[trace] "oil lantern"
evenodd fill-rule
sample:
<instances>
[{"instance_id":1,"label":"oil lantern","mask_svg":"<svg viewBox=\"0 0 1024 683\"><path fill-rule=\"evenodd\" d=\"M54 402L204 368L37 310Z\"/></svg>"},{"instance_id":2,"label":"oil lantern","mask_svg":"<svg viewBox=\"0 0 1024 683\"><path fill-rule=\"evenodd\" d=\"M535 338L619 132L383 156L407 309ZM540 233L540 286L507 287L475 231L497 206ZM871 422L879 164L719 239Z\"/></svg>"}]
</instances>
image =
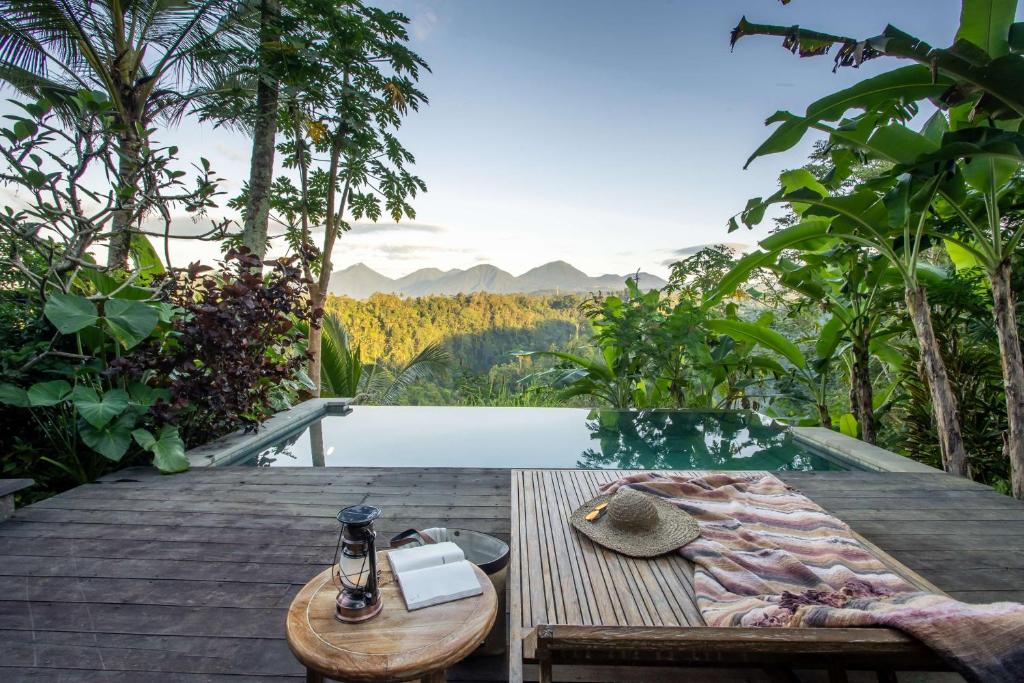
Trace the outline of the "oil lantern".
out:
<instances>
[{"instance_id":1,"label":"oil lantern","mask_svg":"<svg viewBox=\"0 0 1024 683\"><path fill-rule=\"evenodd\" d=\"M367 505L354 505L342 509L336 517L341 524L338 548L336 552L336 566L338 591L336 611L336 619L348 623L356 623L368 620L380 613L382 606L378 583L375 541L376 533L373 528L373 522L381 513L380 508Z\"/></svg>"}]
</instances>

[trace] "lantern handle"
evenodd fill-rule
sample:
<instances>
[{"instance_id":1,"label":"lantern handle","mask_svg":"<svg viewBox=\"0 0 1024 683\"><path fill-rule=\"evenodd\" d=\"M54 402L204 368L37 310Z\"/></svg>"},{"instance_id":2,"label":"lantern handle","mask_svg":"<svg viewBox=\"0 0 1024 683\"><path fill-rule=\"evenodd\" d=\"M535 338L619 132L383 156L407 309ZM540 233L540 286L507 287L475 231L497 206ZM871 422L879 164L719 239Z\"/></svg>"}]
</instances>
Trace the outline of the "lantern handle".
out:
<instances>
[{"instance_id":1,"label":"lantern handle","mask_svg":"<svg viewBox=\"0 0 1024 683\"><path fill-rule=\"evenodd\" d=\"M422 545L434 544L438 542L431 536L423 531L415 529L409 529L398 534L390 539L390 547L394 548L418 542Z\"/></svg>"}]
</instances>

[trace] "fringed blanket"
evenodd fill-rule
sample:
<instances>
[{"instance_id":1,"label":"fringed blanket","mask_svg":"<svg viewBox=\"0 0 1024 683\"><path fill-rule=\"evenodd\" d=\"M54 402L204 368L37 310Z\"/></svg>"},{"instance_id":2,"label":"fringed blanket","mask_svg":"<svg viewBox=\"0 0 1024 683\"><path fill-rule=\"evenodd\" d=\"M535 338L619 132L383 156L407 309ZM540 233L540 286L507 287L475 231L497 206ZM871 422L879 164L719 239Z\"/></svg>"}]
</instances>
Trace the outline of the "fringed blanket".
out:
<instances>
[{"instance_id":1,"label":"fringed blanket","mask_svg":"<svg viewBox=\"0 0 1024 683\"><path fill-rule=\"evenodd\" d=\"M947 660L969 680L988 683L1024 681L1024 605L1013 603L973 605L935 594L923 592L892 572L859 542L848 526L770 474L745 475L711 474L700 479L641 472L604 486L610 492L623 485L665 497L698 519L702 535L679 551L695 564L695 587L699 609L708 626L823 627L888 626L911 634Z\"/></svg>"}]
</instances>

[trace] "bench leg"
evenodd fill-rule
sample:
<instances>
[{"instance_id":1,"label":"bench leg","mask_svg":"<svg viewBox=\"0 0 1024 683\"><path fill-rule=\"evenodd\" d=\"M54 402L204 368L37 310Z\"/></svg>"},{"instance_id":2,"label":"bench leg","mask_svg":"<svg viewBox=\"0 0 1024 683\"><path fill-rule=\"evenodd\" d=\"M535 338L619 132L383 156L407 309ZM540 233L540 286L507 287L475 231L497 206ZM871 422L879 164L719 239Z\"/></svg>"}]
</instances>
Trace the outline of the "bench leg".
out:
<instances>
[{"instance_id":1,"label":"bench leg","mask_svg":"<svg viewBox=\"0 0 1024 683\"><path fill-rule=\"evenodd\" d=\"M543 659L538 662L539 672L539 683L553 683L552 664L551 659Z\"/></svg>"},{"instance_id":2,"label":"bench leg","mask_svg":"<svg viewBox=\"0 0 1024 683\"><path fill-rule=\"evenodd\" d=\"M799 683L800 680L792 670L784 667L772 667L763 669L773 683Z\"/></svg>"},{"instance_id":3,"label":"bench leg","mask_svg":"<svg viewBox=\"0 0 1024 683\"><path fill-rule=\"evenodd\" d=\"M431 673L421 678L421 683L446 683L447 679L446 672L445 670L435 672Z\"/></svg>"},{"instance_id":4,"label":"bench leg","mask_svg":"<svg viewBox=\"0 0 1024 683\"><path fill-rule=\"evenodd\" d=\"M310 668L307 668L306 673L306 683L324 683L324 678L321 673Z\"/></svg>"},{"instance_id":5,"label":"bench leg","mask_svg":"<svg viewBox=\"0 0 1024 683\"><path fill-rule=\"evenodd\" d=\"M848 683L848 677L846 671L840 668L830 668L828 671L828 675L829 683Z\"/></svg>"}]
</instances>

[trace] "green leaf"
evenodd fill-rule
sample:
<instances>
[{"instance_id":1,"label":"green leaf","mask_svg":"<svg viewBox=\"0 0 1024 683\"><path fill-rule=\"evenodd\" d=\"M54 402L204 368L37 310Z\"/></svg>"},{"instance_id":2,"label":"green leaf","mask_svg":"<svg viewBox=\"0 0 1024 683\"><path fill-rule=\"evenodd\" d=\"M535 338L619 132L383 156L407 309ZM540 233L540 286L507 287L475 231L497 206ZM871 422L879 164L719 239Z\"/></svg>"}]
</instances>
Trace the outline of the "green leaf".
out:
<instances>
[{"instance_id":1,"label":"green leaf","mask_svg":"<svg viewBox=\"0 0 1024 683\"><path fill-rule=\"evenodd\" d=\"M83 420L80 424L79 432L83 442L93 450L107 458L116 462L124 456L131 444L131 437L135 416L130 413L125 413L115 420L101 428L97 428Z\"/></svg>"},{"instance_id":2,"label":"green leaf","mask_svg":"<svg viewBox=\"0 0 1024 683\"><path fill-rule=\"evenodd\" d=\"M901 369L905 363L905 358L903 354L886 339L874 339L870 342L869 351L892 369L897 370Z\"/></svg>"},{"instance_id":3,"label":"green leaf","mask_svg":"<svg viewBox=\"0 0 1024 683\"><path fill-rule=\"evenodd\" d=\"M125 299L147 300L153 296L153 291L139 287L131 286L123 287L124 279L113 277L106 273L89 268L83 268L79 273L75 283L79 285L91 284L99 294L106 296L117 292L114 298Z\"/></svg>"},{"instance_id":4,"label":"green leaf","mask_svg":"<svg viewBox=\"0 0 1024 683\"><path fill-rule=\"evenodd\" d=\"M828 190L808 170L800 168L783 172L780 176L780 183L786 194L802 189L808 189L813 191L823 197L828 195Z\"/></svg>"},{"instance_id":5,"label":"green leaf","mask_svg":"<svg viewBox=\"0 0 1024 683\"><path fill-rule=\"evenodd\" d=\"M884 159L898 163L912 163L922 155L934 152L939 148L938 143L904 125L893 124L880 127L874 131L864 146L867 150ZM940 112L935 115L945 122Z\"/></svg>"},{"instance_id":6,"label":"green leaf","mask_svg":"<svg viewBox=\"0 0 1024 683\"><path fill-rule=\"evenodd\" d=\"M19 141L29 138L38 131L38 127L36 123L27 119L20 119L13 125L13 131L16 137Z\"/></svg>"},{"instance_id":7,"label":"green leaf","mask_svg":"<svg viewBox=\"0 0 1024 683\"><path fill-rule=\"evenodd\" d=\"M75 407L84 420L97 429L101 429L128 408L129 402L129 396L124 390L114 389L104 392L101 396L94 388L83 385L79 385L74 388L71 397Z\"/></svg>"},{"instance_id":8,"label":"green leaf","mask_svg":"<svg viewBox=\"0 0 1024 683\"><path fill-rule=\"evenodd\" d=\"M146 429L137 429L132 432L132 436L141 447L154 455L153 465L163 473L175 473L184 471L189 468L189 463L185 453L184 443L176 427L171 425L163 425L158 438Z\"/></svg>"},{"instance_id":9,"label":"green leaf","mask_svg":"<svg viewBox=\"0 0 1024 683\"><path fill-rule=\"evenodd\" d=\"M706 325L708 329L719 334L727 335L738 341L749 341L760 345L784 357L795 366L802 369L806 368L807 364L805 357L797 346L775 330L740 320L719 319L707 321Z\"/></svg>"},{"instance_id":10,"label":"green leaf","mask_svg":"<svg viewBox=\"0 0 1024 683\"><path fill-rule=\"evenodd\" d=\"M786 370L778 361L771 357L758 355L750 356L746 361L748 366L761 369L768 370L778 376L782 376L786 375Z\"/></svg>"},{"instance_id":11,"label":"green leaf","mask_svg":"<svg viewBox=\"0 0 1024 683\"><path fill-rule=\"evenodd\" d=\"M27 392L21 388L9 383L4 383L0 385L0 403L11 406L23 408L31 406Z\"/></svg>"},{"instance_id":12,"label":"green leaf","mask_svg":"<svg viewBox=\"0 0 1024 683\"><path fill-rule=\"evenodd\" d=\"M832 316L821 328L819 334L819 338L816 343L815 350L816 354L819 359L827 359L832 357L842 338L845 328L841 319L836 316Z\"/></svg>"},{"instance_id":13,"label":"green leaf","mask_svg":"<svg viewBox=\"0 0 1024 683\"><path fill-rule=\"evenodd\" d=\"M976 255L956 243L944 239L944 245L947 253L958 272L975 268L979 268L983 266Z\"/></svg>"},{"instance_id":14,"label":"green leaf","mask_svg":"<svg viewBox=\"0 0 1024 683\"><path fill-rule=\"evenodd\" d=\"M809 219L779 231L759 243L762 248L770 252L793 248L803 248L808 244L819 243L824 240L831 241L831 225L829 221L824 219Z\"/></svg>"},{"instance_id":15,"label":"green leaf","mask_svg":"<svg viewBox=\"0 0 1024 683\"><path fill-rule=\"evenodd\" d=\"M168 390L161 388L154 388L140 382L133 382L128 386L129 400L129 404L144 408L149 408L159 399L170 400L170 394Z\"/></svg>"},{"instance_id":16,"label":"green leaf","mask_svg":"<svg viewBox=\"0 0 1024 683\"><path fill-rule=\"evenodd\" d=\"M949 131L949 125L944 112L938 110L930 117L922 128L921 135L937 146L941 144L943 136Z\"/></svg>"},{"instance_id":17,"label":"green leaf","mask_svg":"<svg viewBox=\"0 0 1024 683\"><path fill-rule=\"evenodd\" d=\"M859 425L854 415L850 413L846 413L839 418L839 431L845 435L854 438L858 438L859 429Z\"/></svg>"},{"instance_id":18,"label":"green leaf","mask_svg":"<svg viewBox=\"0 0 1024 683\"><path fill-rule=\"evenodd\" d=\"M140 280L145 284L154 276L165 272L165 267L156 250L146 235L132 233L130 245L130 256L136 269L141 272Z\"/></svg>"},{"instance_id":19,"label":"green leaf","mask_svg":"<svg viewBox=\"0 0 1024 683\"><path fill-rule=\"evenodd\" d=\"M762 145L758 147L745 164L744 169L757 157L788 150L795 146L812 126L824 121L837 121L848 111L855 108L871 111L893 101L907 102L939 97L951 84L950 79L941 75L933 76L932 70L922 65L912 65L893 70L865 80L849 88L834 93L811 104L802 118L786 112L777 112L767 123L783 122Z\"/></svg>"},{"instance_id":20,"label":"green leaf","mask_svg":"<svg viewBox=\"0 0 1024 683\"><path fill-rule=\"evenodd\" d=\"M603 364L574 354L554 351L533 351L535 352L517 353L512 355L525 357L542 356L550 356L568 361L607 381L614 381L614 376L610 368Z\"/></svg>"},{"instance_id":21,"label":"green leaf","mask_svg":"<svg viewBox=\"0 0 1024 683\"><path fill-rule=\"evenodd\" d=\"M56 293L49 297L44 307L44 314L48 321L62 334L72 334L95 323L99 319L95 304L86 298L72 294Z\"/></svg>"},{"instance_id":22,"label":"green leaf","mask_svg":"<svg viewBox=\"0 0 1024 683\"><path fill-rule=\"evenodd\" d=\"M138 301L118 299L110 299L105 302L104 309L104 317L113 336L127 349L135 346L147 337L156 327L159 322L159 312L155 307Z\"/></svg>"},{"instance_id":23,"label":"green leaf","mask_svg":"<svg viewBox=\"0 0 1024 683\"><path fill-rule=\"evenodd\" d=\"M956 40L965 40L984 50L990 57L995 58L1008 54L1009 50L1008 40L1010 28L1014 21L1017 4L1017 0L962 0L960 23L956 36Z\"/></svg>"},{"instance_id":24,"label":"green leaf","mask_svg":"<svg viewBox=\"0 0 1024 683\"><path fill-rule=\"evenodd\" d=\"M62 379L34 384L27 390L27 396L30 406L35 407L47 407L59 404L66 400L70 394L72 389L71 385Z\"/></svg>"},{"instance_id":25,"label":"green leaf","mask_svg":"<svg viewBox=\"0 0 1024 683\"><path fill-rule=\"evenodd\" d=\"M742 257L731 270L722 277L715 289L706 295L702 303L705 309L717 303L722 299L732 295L750 276L755 269L771 264L778 256L777 252L756 251Z\"/></svg>"}]
</instances>

